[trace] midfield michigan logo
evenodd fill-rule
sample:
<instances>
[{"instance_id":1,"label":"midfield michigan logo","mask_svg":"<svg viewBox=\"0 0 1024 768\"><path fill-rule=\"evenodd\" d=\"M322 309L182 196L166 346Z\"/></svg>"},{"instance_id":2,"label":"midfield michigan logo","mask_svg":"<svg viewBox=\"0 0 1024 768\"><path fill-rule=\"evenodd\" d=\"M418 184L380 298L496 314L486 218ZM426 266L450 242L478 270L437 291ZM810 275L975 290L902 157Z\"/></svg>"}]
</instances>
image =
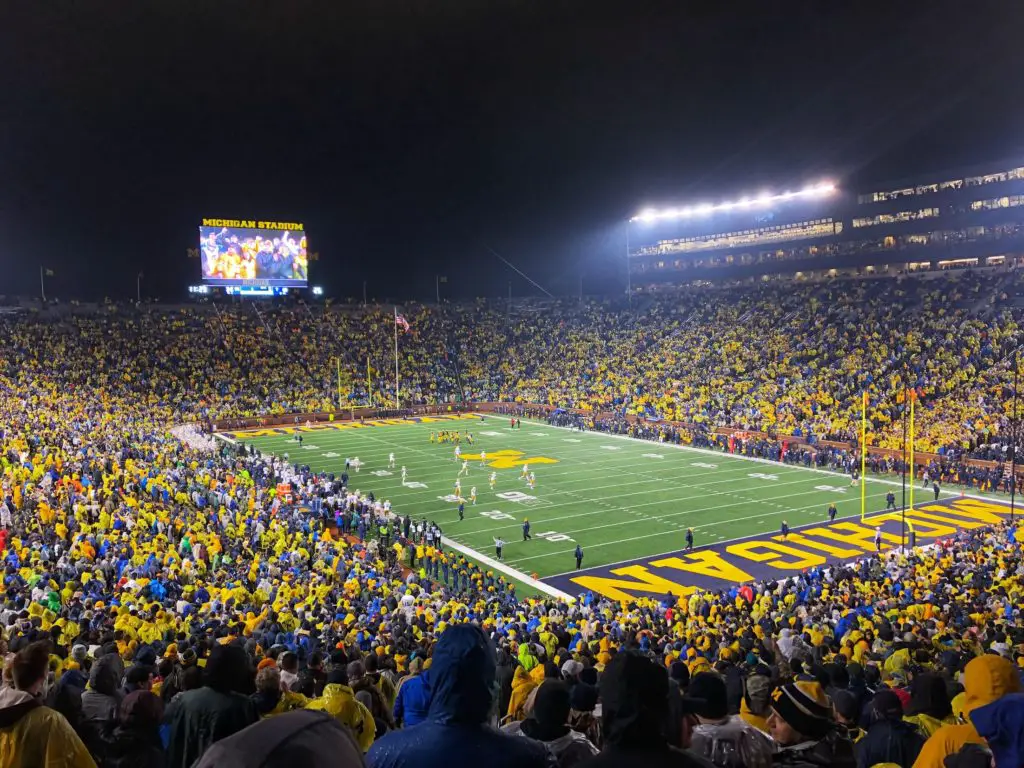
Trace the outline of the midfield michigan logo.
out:
<instances>
[{"instance_id":1,"label":"midfield michigan logo","mask_svg":"<svg viewBox=\"0 0 1024 768\"><path fill-rule=\"evenodd\" d=\"M487 454L486 465L495 469L510 469L522 466L524 463L531 465L552 464L559 463L557 459L541 456L528 457L523 451L507 449ZM465 454L461 457L466 460L475 461L480 461L480 454Z\"/></svg>"}]
</instances>

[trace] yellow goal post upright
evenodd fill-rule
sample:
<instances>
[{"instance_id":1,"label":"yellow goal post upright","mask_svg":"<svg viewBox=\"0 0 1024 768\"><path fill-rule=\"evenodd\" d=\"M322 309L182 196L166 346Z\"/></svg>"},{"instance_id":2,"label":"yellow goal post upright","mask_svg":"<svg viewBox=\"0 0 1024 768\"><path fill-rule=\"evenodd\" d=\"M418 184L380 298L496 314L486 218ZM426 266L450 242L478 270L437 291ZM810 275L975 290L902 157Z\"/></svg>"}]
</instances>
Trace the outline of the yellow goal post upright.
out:
<instances>
[{"instance_id":1,"label":"yellow goal post upright","mask_svg":"<svg viewBox=\"0 0 1024 768\"><path fill-rule=\"evenodd\" d=\"M909 510L914 510L914 489L916 482L915 453L915 411L916 389L910 388L907 393L910 402L909 429L909 463L908 472L911 479L909 493Z\"/></svg>"},{"instance_id":2,"label":"yellow goal post upright","mask_svg":"<svg viewBox=\"0 0 1024 768\"><path fill-rule=\"evenodd\" d=\"M862 394L862 404L861 437L860 441L861 455L860 490L861 490L861 522L864 522L866 511L866 469L867 447L866 437L867 431L867 413L868 393L865 389Z\"/></svg>"}]
</instances>

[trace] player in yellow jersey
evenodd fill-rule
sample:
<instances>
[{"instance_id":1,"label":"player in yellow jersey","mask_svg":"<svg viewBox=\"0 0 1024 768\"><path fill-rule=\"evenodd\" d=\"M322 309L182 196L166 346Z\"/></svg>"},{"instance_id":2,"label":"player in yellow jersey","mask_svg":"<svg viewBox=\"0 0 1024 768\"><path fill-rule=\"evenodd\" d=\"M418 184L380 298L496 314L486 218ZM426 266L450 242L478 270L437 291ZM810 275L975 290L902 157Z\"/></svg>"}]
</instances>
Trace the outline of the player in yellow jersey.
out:
<instances>
[{"instance_id":1,"label":"player in yellow jersey","mask_svg":"<svg viewBox=\"0 0 1024 768\"><path fill-rule=\"evenodd\" d=\"M485 466L486 464L486 452L483 450L481 450L480 455L480 462L481 466Z\"/></svg>"},{"instance_id":2,"label":"player in yellow jersey","mask_svg":"<svg viewBox=\"0 0 1024 768\"><path fill-rule=\"evenodd\" d=\"M431 444L435 443L436 439L435 433L431 431L429 440Z\"/></svg>"}]
</instances>

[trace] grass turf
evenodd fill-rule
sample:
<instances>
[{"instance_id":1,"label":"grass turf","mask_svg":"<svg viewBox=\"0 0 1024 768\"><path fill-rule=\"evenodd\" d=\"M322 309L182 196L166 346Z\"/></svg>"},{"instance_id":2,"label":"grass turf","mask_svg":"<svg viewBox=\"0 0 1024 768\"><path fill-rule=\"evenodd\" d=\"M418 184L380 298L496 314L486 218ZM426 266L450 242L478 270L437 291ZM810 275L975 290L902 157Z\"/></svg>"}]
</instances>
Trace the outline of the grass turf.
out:
<instances>
[{"instance_id":1,"label":"grass turf","mask_svg":"<svg viewBox=\"0 0 1024 768\"><path fill-rule=\"evenodd\" d=\"M685 529L693 527L696 546L777 531L784 518L791 527L826 521L829 502L837 503L839 519L860 513L860 491L844 477L788 465L753 462L738 457L589 432L570 431L523 420L521 430L511 430L506 418L488 417L483 423L479 419L424 423L407 422L352 429L306 432L301 450L291 435L252 437L239 433L238 440L320 470L341 473L346 457L361 459L360 472L350 471L350 487L391 500L395 512L436 521L447 537L476 552L493 555L495 536L505 539L504 563L523 574L547 577L573 570L575 544L583 546L587 568L677 551L685 547ZM431 443L428 435L441 429L472 431L476 443L460 447L469 460L469 475L462 478L462 494L466 499L465 519L460 522L452 490L462 464L453 460L454 445ZM882 511L887 491L901 492L893 485L869 481L866 490L868 512ZM536 489L531 491L519 475L524 461L536 475ZM522 541L522 523L529 518L532 540ZM931 500L932 492L917 488L917 500ZM477 504L468 502L471 487L477 487ZM388 454L395 453L396 469L388 469ZM496 489L489 489L490 472L497 473ZM400 467L408 469L407 483L402 484ZM481 449L487 453L486 466L478 459Z\"/></svg>"}]
</instances>

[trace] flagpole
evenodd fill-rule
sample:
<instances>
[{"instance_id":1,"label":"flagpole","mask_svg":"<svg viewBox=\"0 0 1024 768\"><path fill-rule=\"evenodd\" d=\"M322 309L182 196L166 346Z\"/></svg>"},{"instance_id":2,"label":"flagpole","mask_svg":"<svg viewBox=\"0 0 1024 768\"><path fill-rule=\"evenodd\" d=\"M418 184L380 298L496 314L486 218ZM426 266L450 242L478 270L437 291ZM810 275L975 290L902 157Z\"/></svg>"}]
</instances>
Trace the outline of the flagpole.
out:
<instances>
[{"instance_id":1,"label":"flagpole","mask_svg":"<svg viewBox=\"0 0 1024 768\"><path fill-rule=\"evenodd\" d=\"M45 293L44 270L43 266L40 266L40 273L41 295L42 301L44 304L46 300Z\"/></svg>"},{"instance_id":2,"label":"flagpole","mask_svg":"<svg viewBox=\"0 0 1024 768\"><path fill-rule=\"evenodd\" d=\"M371 370L369 357L367 357L367 375L366 377L369 406L372 407L373 405L373 400L371 378Z\"/></svg>"},{"instance_id":3,"label":"flagpole","mask_svg":"<svg viewBox=\"0 0 1024 768\"><path fill-rule=\"evenodd\" d=\"M394 343L395 365L395 400L396 410L400 410L399 385L399 371L398 348L398 340L397 307L394 307Z\"/></svg>"}]
</instances>

